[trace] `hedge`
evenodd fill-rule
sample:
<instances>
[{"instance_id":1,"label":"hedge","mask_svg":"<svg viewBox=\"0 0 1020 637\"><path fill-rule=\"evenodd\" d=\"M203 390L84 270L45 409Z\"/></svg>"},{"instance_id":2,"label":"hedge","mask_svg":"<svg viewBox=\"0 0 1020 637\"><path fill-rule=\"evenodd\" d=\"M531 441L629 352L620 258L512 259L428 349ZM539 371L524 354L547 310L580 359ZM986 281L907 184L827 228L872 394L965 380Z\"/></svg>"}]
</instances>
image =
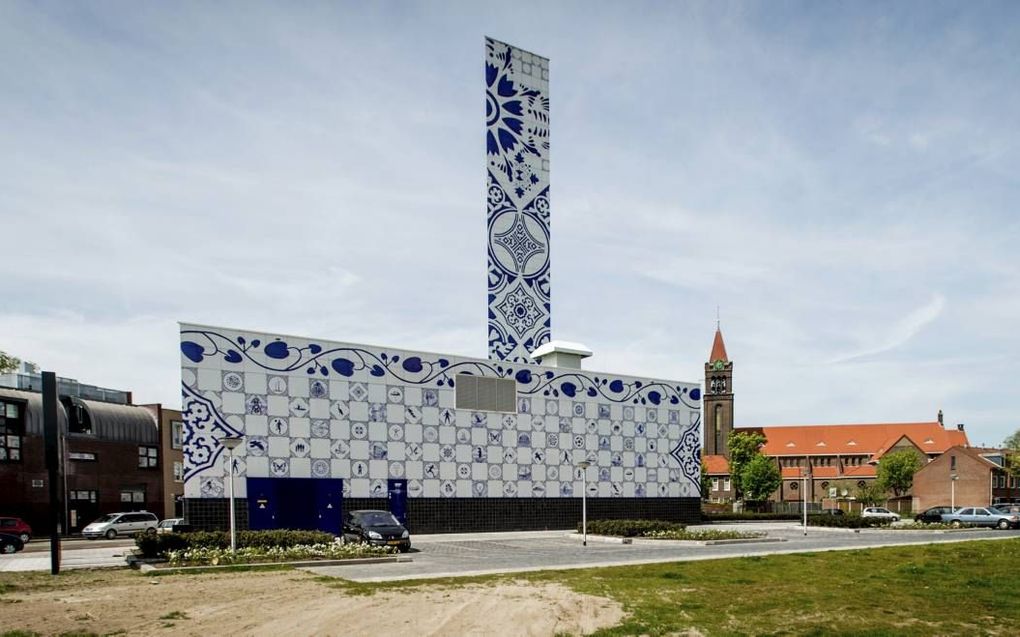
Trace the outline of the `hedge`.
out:
<instances>
[{"instance_id":1,"label":"hedge","mask_svg":"<svg viewBox=\"0 0 1020 637\"><path fill-rule=\"evenodd\" d=\"M891 523L891 519L875 518L864 518L858 515L852 515L808 514L808 526L847 528L854 528L854 529L886 526Z\"/></svg>"},{"instance_id":2,"label":"hedge","mask_svg":"<svg viewBox=\"0 0 1020 637\"><path fill-rule=\"evenodd\" d=\"M205 532L173 533L151 535L147 534L136 535L136 544L143 557L148 558L166 557L168 551L182 551L192 549L220 548L225 549L230 547L230 536L228 532L220 531ZM275 547L286 548L301 545L327 544L334 541L334 534L318 531L296 530L277 530L249 531L237 531L237 548L249 547L266 549Z\"/></svg>"},{"instance_id":3,"label":"hedge","mask_svg":"<svg viewBox=\"0 0 1020 637\"><path fill-rule=\"evenodd\" d=\"M590 520L587 525L587 530L589 534L628 537L640 537L655 532L675 531L679 532L685 530L685 525L678 523L654 520ZM578 533L582 532L582 528L579 524Z\"/></svg>"},{"instance_id":4,"label":"hedge","mask_svg":"<svg viewBox=\"0 0 1020 637\"><path fill-rule=\"evenodd\" d=\"M798 520L802 519L801 514L793 513L778 513L748 512L743 512L709 513L702 512L702 520L707 522L716 521L764 520L762 521L781 520Z\"/></svg>"}]
</instances>

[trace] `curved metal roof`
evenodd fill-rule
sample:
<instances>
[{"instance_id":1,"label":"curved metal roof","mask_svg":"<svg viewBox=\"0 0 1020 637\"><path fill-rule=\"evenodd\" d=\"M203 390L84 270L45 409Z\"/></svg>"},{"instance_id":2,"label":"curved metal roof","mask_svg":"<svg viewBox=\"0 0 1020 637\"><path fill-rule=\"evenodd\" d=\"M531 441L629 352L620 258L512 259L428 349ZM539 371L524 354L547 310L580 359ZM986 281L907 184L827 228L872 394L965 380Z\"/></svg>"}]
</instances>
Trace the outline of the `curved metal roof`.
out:
<instances>
[{"instance_id":1,"label":"curved metal roof","mask_svg":"<svg viewBox=\"0 0 1020 637\"><path fill-rule=\"evenodd\" d=\"M91 420L92 434L71 434L93 437L99 440L123 442L135 442L143 444L158 444L159 440L155 416L146 408L137 406L106 403L62 396L61 400L69 400L74 404L83 406L88 412ZM42 395L38 393L0 388L0 398L10 398L25 403L25 428L26 434L43 436L42 407ZM57 404L58 422L62 433L67 433L67 413L62 401Z\"/></svg>"}]
</instances>

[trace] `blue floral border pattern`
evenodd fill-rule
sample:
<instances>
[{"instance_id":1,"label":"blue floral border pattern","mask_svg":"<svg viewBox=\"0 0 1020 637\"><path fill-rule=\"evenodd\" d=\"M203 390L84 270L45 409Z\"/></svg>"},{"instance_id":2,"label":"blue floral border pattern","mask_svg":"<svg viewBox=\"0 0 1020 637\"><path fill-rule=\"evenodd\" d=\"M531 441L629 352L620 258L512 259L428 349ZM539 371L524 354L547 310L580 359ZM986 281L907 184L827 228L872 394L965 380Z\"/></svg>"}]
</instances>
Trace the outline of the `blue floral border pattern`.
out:
<instances>
[{"instance_id":1,"label":"blue floral border pattern","mask_svg":"<svg viewBox=\"0 0 1020 637\"><path fill-rule=\"evenodd\" d=\"M572 370L555 370L532 365L519 365L497 361L453 360L440 356L376 352L354 345L308 343L302 346L293 345L278 337L265 343L258 339L248 340L242 336L232 338L210 329L186 329L181 331L181 354L195 366L208 359L218 359L223 369L250 364L267 371L284 373L304 371L309 377L345 379L377 378L382 382L388 379L412 385L454 388L457 374L515 379L519 395L572 398L576 396L600 397L610 402L640 405L680 405L700 411L700 389L675 385L660 381L615 377ZM211 413L216 413L209 402L185 388L185 409L201 400ZM233 431L219 415L215 414L220 427L227 432Z\"/></svg>"},{"instance_id":2,"label":"blue floral border pattern","mask_svg":"<svg viewBox=\"0 0 1020 637\"><path fill-rule=\"evenodd\" d=\"M551 318L549 252L549 127L548 60L486 37L486 114L488 253L488 347L490 360L523 363L531 362L530 353L550 340Z\"/></svg>"},{"instance_id":3,"label":"blue floral border pattern","mask_svg":"<svg viewBox=\"0 0 1020 637\"><path fill-rule=\"evenodd\" d=\"M183 451L186 460L184 481L216 465L220 456L225 448L220 441L223 437L233 437L242 436L241 432L230 426L218 411L213 403L182 383L182 418L184 425Z\"/></svg>"},{"instance_id":4,"label":"blue floral border pattern","mask_svg":"<svg viewBox=\"0 0 1020 637\"><path fill-rule=\"evenodd\" d=\"M694 484L700 484L701 434L700 414L683 433L677 445L669 452L680 467L681 471L686 478Z\"/></svg>"}]
</instances>

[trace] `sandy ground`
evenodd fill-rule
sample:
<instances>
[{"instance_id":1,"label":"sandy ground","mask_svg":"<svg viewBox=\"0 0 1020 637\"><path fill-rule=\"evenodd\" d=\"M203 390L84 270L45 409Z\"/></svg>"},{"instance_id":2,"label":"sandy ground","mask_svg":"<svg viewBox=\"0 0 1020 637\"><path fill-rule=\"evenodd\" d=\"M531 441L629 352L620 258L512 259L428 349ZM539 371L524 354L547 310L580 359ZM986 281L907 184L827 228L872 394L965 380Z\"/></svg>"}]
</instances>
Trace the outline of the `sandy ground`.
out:
<instances>
[{"instance_id":1,"label":"sandy ground","mask_svg":"<svg viewBox=\"0 0 1020 637\"><path fill-rule=\"evenodd\" d=\"M576 593L559 584L537 585L521 583L406 589L359 596L329 586L302 572L277 571L261 573L229 573L218 575L147 577L127 575L91 586L49 591L9 592L0 597L0 628L36 631L46 635L75 630L132 635L523 635L585 634L619 623L625 615L617 601Z\"/></svg>"}]
</instances>

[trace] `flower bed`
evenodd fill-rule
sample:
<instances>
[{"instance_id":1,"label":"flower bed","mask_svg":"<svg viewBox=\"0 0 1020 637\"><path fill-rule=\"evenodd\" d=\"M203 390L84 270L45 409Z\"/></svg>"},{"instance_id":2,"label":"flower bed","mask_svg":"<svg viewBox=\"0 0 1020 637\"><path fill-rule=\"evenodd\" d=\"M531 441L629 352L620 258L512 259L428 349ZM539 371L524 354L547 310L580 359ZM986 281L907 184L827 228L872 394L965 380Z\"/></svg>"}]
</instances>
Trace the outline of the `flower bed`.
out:
<instances>
[{"instance_id":1,"label":"flower bed","mask_svg":"<svg viewBox=\"0 0 1020 637\"><path fill-rule=\"evenodd\" d=\"M210 547L168 551L166 557L170 566L202 566L297 561L322 559L329 560L390 556L395 551L388 547L375 547L364 544L343 544L332 542L322 544L300 545L285 547L276 546L266 547L243 547L234 552L228 548Z\"/></svg>"},{"instance_id":2,"label":"flower bed","mask_svg":"<svg viewBox=\"0 0 1020 637\"><path fill-rule=\"evenodd\" d=\"M933 523L915 522L917 521L904 524L888 527L892 530L948 530L954 528L951 525L943 523Z\"/></svg>"},{"instance_id":3,"label":"flower bed","mask_svg":"<svg viewBox=\"0 0 1020 637\"><path fill-rule=\"evenodd\" d=\"M679 531L654 531L641 537L652 539L681 540L688 541L706 541L740 539L753 539L767 536L765 532L755 532L712 530L701 530L695 531L681 530Z\"/></svg>"},{"instance_id":4,"label":"flower bed","mask_svg":"<svg viewBox=\"0 0 1020 637\"><path fill-rule=\"evenodd\" d=\"M588 533L598 535L655 539L685 540L698 541L736 539L746 539L763 537L766 533L756 532L724 531L710 530L688 531L684 525L679 523L651 520L593 520L588 523ZM579 526L578 533L583 530Z\"/></svg>"},{"instance_id":5,"label":"flower bed","mask_svg":"<svg viewBox=\"0 0 1020 637\"><path fill-rule=\"evenodd\" d=\"M587 530L589 534L628 537L642 537L652 532L669 531L682 531L686 528L683 524L671 522L654 520L589 520L587 526ZM582 532L581 525L578 525L578 533Z\"/></svg>"},{"instance_id":6,"label":"flower bed","mask_svg":"<svg viewBox=\"0 0 1020 637\"><path fill-rule=\"evenodd\" d=\"M808 526L858 529L863 528L888 527L893 520L880 518L867 518L855 515L808 514Z\"/></svg>"}]
</instances>

